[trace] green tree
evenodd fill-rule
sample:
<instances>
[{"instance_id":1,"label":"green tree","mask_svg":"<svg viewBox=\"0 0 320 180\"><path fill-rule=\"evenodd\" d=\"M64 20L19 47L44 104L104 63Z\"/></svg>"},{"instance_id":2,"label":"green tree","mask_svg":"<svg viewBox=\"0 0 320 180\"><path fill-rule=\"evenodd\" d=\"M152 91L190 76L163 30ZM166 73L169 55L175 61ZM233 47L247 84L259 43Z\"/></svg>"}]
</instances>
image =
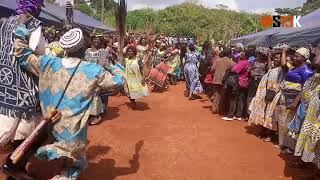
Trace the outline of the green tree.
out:
<instances>
[{"instance_id":1,"label":"green tree","mask_svg":"<svg viewBox=\"0 0 320 180\"><path fill-rule=\"evenodd\" d=\"M276 8L275 11L277 13L280 15L300 15L301 13L300 9L302 8L298 7L296 8Z\"/></svg>"},{"instance_id":2,"label":"green tree","mask_svg":"<svg viewBox=\"0 0 320 180\"><path fill-rule=\"evenodd\" d=\"M75 9L76 9L89 16L94 16L95 14L94 10L88 5L86 4L75 4Z\"/></svg>"},{"instance_id":3,"label":"green tree","mask_svg":"<svg viewBox=\"0 0 320 180\"><path fill-rule=\"evenodd\" d=\"M320 0L307 0L303 5L303 6L301 10L302 14L304 15L312 12L320 8Z\"/></svg>"}]
</instances>

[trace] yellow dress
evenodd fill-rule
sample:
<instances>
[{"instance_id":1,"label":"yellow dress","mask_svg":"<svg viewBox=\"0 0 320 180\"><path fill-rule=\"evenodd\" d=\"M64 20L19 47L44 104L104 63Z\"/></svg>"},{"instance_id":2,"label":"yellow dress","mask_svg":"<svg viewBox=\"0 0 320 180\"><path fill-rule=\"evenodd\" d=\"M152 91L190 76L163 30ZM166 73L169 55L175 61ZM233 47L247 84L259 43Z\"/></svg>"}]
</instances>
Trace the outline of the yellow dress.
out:
<instances>
[{"instance_id":1,"label":"yellow dress","mask_svg":"<svg viewBox=\"0 0 320 180\"><path fill-rule=\"evenodd\" d=\"M144 97L148 95L147 87L143 85L142 84L142 75L140 71L139 62L138 58L128 59L127 57L125 60L126 67L125 69L125 73L126 83L125 90L128 96L132 99L138 99Z\"/></svg>"}]
</instances>

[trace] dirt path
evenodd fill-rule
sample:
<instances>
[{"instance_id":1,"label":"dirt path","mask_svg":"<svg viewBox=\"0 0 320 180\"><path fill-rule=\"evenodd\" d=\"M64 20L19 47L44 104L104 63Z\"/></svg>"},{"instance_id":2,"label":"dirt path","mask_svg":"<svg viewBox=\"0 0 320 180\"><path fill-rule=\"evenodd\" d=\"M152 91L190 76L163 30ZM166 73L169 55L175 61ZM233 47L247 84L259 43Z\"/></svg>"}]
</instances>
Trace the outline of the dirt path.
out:
<instances>
[{"instance_id":1,"label":"dirt path","mask_svg":"<svg viewBox=\"0 0 320 180\"><path fill-rule=\"evenodd\" d=\"M163 93L154 93L138 102L139 110L133 111L126 106L127 97L112 97L109 102L110 112L107 118L101 125L90 128L89 137L88 157L89 164L87 169L80 180L111 180L115 179L120 180L271 180L294 179L305 172L289 168L285 165L285 161L279 156L279 151L270 143L265 143L253 135L247 133L246 123L237 121L233 122L226 122L209 112L210 104L206 99L201 100L189 101L183 96L184 85L180 84ZM144 142L139 154L139 164L131 167L129 162L135 151L135 145L139 142Z\"/></svg>"}]
</instances>

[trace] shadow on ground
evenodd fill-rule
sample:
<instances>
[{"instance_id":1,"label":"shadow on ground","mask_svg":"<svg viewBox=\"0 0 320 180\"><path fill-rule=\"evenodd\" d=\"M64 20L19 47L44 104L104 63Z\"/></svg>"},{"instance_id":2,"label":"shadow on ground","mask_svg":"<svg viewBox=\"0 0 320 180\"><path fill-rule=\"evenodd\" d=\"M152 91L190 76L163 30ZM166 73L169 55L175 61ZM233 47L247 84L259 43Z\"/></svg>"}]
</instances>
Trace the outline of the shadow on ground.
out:
<instances>
[{"instance_id":1,"label":"shadow on ground","mask_svg":"<svg viewBox=\"0 0 320 180\"><path fill-rule=\"evenodd\" d=\"M119 110L121 109L118 107L108 107L107 113L104 115L103 119L107 120L105 121L109 120L112 120L120 116Z\"/></svg>"},{"instance_id":2,"label":"shadow on ground","mask_svg":"<svg viewBox=\"0 0 320 180\"><path fill-rule=\"evenodd\" d=\"M139 153L144 143L144 141L140 141L136 143L135 148L135 152L131 160L129 160L130 166L126 167L116 167L116 161L113 159L102 159L97 163L89 163L85 173L84 174L80 179L81 180L86 180L94 178L96 180L113 180L118 177L120 176L132 174L136 173L139 169L140 168L139 157ZM96 146L88 149L88 154L97 154L100 150L104 151L108 151L110 149L103 147Z\"/></svg>"},{"instance_id":3,"label":"shadow on ground","mask_svg":"<svg viewBox=\"0 0 320 180\"><path fill-rule=\"evenodd\" d=\"M278 155L285 161L284 174L285 177L292 177L292 180L319 180L320 178L318 175L317 177L315 176L316 168L312 165L314 164L307 164L306 167L302 168L294 168L289 165L295 158L293 155L288 155L281 153Z\"/></svg>"},{"instance_id":4,"label":"shadow on ground","mask_svg":"<svg viewBox=\"0 0 320 180\"><path fill-rule=\"evenodd\" d=\"M134 110L135 111L146 111L151 109L147 103L143 102L136 101L136 106ZM128 102L124 104L126 104L126 107L127 105L130 109L131 107L130 102Z\"/></svg>"}]
</instances>

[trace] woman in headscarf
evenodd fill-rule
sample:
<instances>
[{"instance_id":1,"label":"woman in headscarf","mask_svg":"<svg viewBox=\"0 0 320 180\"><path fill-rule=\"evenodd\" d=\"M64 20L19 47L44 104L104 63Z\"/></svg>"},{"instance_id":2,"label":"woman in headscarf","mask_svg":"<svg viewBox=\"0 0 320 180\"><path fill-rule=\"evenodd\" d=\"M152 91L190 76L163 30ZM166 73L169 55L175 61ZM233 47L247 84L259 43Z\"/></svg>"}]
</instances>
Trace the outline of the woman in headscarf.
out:
<instances>
[{"instance_id":1,"label":"woman in headscarf","mask_svg":"<svg viewBox=\"0 0 320 180\"><path fill-rule=\"evenodd\" d=\"M169 76L170 85L176 85L176 78L178 71L179 66L180 68L180 51L177 44L175 42L172 46L172 48L170 50L167 64L171 67L170 68L168 72Z\"/></svg>"},{"instance_id":2,"label":"woman in headscarf","mask_svg":"<svg viewBox=\"0 0 320 180\"><path fill-rule=\"evenodd\" d=\"M269 48L263 47L258 47L256 50L257 58L250 66L248 70L249 70L250 74L248 90L247 101L247 107L249 107L250 104L252 100L256 94L259 83L262 78L266 73L268 68L267 67L267 63L269 51ZM245 109L247 109L247 113L249 116L250 112L248 110L248 108Z\"/></svg>"},{"instance_id":3,"label":"woman in headscarf","mask_svg":"<svg viewBox=\"0 0 320 180\"><path fill-rule=\"evenodd\" d=\"M138 99L144 97L148 95L148 88L147 88L143 74L143 67L142 62L139 63L140 60L137 57L137 48L132 45L131 45L126 48L126 53L127 57L125 60L125 75L126 81L125 90L130 100L131 105L130 105L132 109L136 109L136 99Z\"/></svg>"},{"instance_id":4,"label":"woman in headscarf","mask_svg":"<svg viewBox=\"0 0 320 180\"><path fill-rule=\"evenodd\" d=\"M154 84L154 86L153 90L160 90L163 88L168 88L168 82L167 78L168 72L170 68L166 63L167 61L167 52L166 45L165 43L161 43L159 47L155 49L155 53L153 61L153 67L154 67L151 71L148 78L149 81Z\"/></svg>"},{"instance_id":5,"label":"woman in headscarf","mask_svg":"<svg viewBox=\"0 0 320 180\"><path fill-rule=\"evenodd\" d=\"M238 43L235 45L235 49L232 56L233 59L236 63L240 61L240 57L242 52L244 49L244 45L240 43Z\"/></svg>"},{"instance_id":6,"label":"woman in headscarf","mask_svg":"<svg viewBox=\"0 0 320 180\"><path fill-rule=\"evenodd\" d=\"M196 52L195 45L193 44L189 44L189 48L190 52L186 54L186 60L184 68L184 74L186 81L186 90L185 95L187 98L188 96L190 100L194 100L195 98L194 94L195 95L200 94L203 92L203 89L200 81L199 72L197 64L200 60L201 59L203 59L203 56Z\"/></svg>"},{"instance_id":7,"label":"woman in headscarf","mask_svg":"<svg viewBox=\"0 0 320 180\"><path fill-rule=\"evenodd\" d=\"M29 31L22 23L15 31L16 36L15 43L15 53L17 60L24 69L39 76L39 93L42 111L44 116L50 113L56 106L62 115L61 119L53 125L52 134L54 142L38 149L35 156L42 160L64 160L64 165L61 174L54 177L52 180L74 180L78 179L81 173L85 168L87 164L86 159L86 150L88 127L88 123L92 101L96 93L97 89L102 89L107 90L116 88L123 84L123 77L116 72L112 72L117 75L113 76L99 65L82 61L84 57L85 41L81 29L72 29L62 36L59 42L60 46L68 55L64 58L55 57L46 55L38 57L33 54L26 41ZM72 74L74 74L67 89L66 88ZM59 100L63 94L62 101Z\"/></svg>"},{"instance_id":8,"label":"woman in headscarf","mask_svg":"<svg viewBox=\"0 0 320 180\"><path fill-rule=\"evenodd\" d=\"M313 67L316 69L316 73L308 80L306 82L303 88L302 93L301 102L300 106L305 106L298 108L296 116L300 116L301 120L295 119L296 129L291 127L291 131L295 129L294 133L298 136L294 155L298 157L302 157L300 161L293 161L290 166L299 167L303 167L305 164L301 162L310 163L314 163L318 168L320 168L320 115L320 55L320 51L316 52L316 59L313 63ZM318 171L318 178L319 176L319 170ZM300 128L301 122L302 124Z\"/></svg>"},{"instance_id":9,"label":"woman in headscarf","mask_svg":"<svg viewBox=\"0 0 320 180\"><path fill-rule=\"evenodd\" d=\"M286 73L284 77L284 81L281 83L280 87L282 94L280 98L278 108L276 109L279 120L278 124L279 130L279 144L280 148L284 149L282 153L291 153L295 146L295 140L288 135L289 131L288 127L291 122L292 121L300 101L302 88L305 82L312 76L313 72L306 64L306 62L310 56L310 51L305 48L301 48L297 50L292 61L293 68L291 70L287 63L287 58L288 48L285 48L282 53L281 65L283 69Z\"/></svg>"},{"instance_id":10,"label":"woman in headscarf","mask_svg":"<svg viewBox=\"0 0 320 180\"><path fill-rule=\"evenodd\" d=\"M263 127L261 137L263 137L263 140L267 142L271 141L272 136L278 129L278 120L275 116L275 109L281 95L280 88L280 84L282 80L282 76L281 61L281 55L282 49L274 49L274 55L269 54L268 59L268 66L270 70L263 76L260 82L255 95L250 104L249 109L250 113L249 122Z\"/></svg>"}]
</instances>

